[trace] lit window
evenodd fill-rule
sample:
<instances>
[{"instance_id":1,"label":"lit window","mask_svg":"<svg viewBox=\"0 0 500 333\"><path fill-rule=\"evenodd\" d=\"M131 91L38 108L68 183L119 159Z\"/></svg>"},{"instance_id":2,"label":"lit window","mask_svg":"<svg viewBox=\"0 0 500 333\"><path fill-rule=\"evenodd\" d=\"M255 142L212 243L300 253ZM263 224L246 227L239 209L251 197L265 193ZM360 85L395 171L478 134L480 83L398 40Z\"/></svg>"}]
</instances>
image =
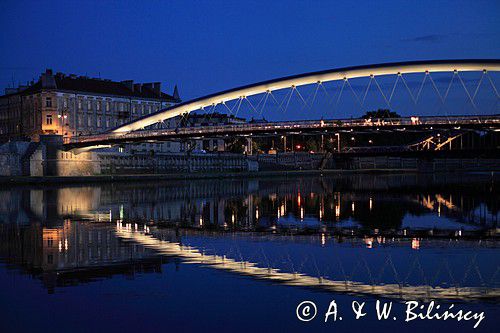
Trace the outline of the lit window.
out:
<instances>
[{"instance_id":1,"label":"lit window","mask_svg":"<svg viewBox=\"0 0 500 333\"><path fill-rule=\"evenodd\" d=\"M91 100L87 101L87 109L90 110L92 105L91 106L91 101L89 101Z\"/></svg>"},{"instance_id":2,"label":"lit window","mask_svg":"<svg viewBox=\"0 0 500 333\"><path fill-rule=\"evenodd\" d=\"M82 102L80 98L78 101L78 109L82 109Z\"/></svg>"},{"instance_id":3,"label":"lit window","mask_svg":"<svg viewBox=\"0 0 500 333\"><path fill-rule=\"evenodd\" d=\"M101 107L101 103L99 100L96 105L96 106L97 111L100 111Z\"/></svg>"},{"instance_id":4,"label":"lit window","mask_svg":"<svg viewBox=\"0 0 500 333\"><path fill-rule=\"evenodd\" d=\"M46 97L45 103L46 107L52 107L52 98L50 97Z\"/></svg>"},{"instance_id":5,"label":"lit window","mask_svg":"<svg viewBox=\"0 0 500 333\"><path fill-rule=\"evenodd\" d=\"M46 115L46 125L52 125L52 120L53 122L52 116L53 115Z\"/></svg>"}]
</instances>

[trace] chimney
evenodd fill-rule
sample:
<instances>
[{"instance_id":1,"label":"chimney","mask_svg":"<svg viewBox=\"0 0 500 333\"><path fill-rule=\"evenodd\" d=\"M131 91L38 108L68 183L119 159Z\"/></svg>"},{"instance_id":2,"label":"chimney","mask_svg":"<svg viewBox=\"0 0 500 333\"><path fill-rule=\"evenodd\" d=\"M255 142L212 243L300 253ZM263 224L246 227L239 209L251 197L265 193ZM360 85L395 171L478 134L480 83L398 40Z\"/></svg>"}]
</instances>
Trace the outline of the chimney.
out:
<instances>
[{"instance_id":1,"label":"chimney","mask_svg":"<svg viewBox=\"0 0 500 333\"><path fill-rule=\"evenodd\" d=\"M142 91L142 85L141 83L137 83L133 85L133 91L136 92L141 93Z\"/></svg>"},{"instance_id":2,"label":"chimney","mask_svg":"<svg viewBox=\"0 0 500 333\"><path fill-rule=\"evenodd\" d=\"M56 88L56 84L55 79L53 75L52 69L46 69L45 73L42 73L41 78L42 84L42 88Z\"/></svg>"},{"instance_id":3,"label":"chimney","mask_svg":"<svg viewBox=\"0 0 500 333\"><path fill-rule=\"evenodd\" d=\"M120 82L122 83L122 84L126 86L129 90L133 91L134 90L134 86L133 82L135 81L131 80L125 80Z\"/></svg>"},{"instance_id":4,"label":"chimney","mask_svg":"<svg viewBox=\"0 0 500 333\"><path fill-rule=\"evenodd\" d=\"M161 82L154 82L153 85L153 89L156 95L161 96Z\"/></svg>"}]
</instances>

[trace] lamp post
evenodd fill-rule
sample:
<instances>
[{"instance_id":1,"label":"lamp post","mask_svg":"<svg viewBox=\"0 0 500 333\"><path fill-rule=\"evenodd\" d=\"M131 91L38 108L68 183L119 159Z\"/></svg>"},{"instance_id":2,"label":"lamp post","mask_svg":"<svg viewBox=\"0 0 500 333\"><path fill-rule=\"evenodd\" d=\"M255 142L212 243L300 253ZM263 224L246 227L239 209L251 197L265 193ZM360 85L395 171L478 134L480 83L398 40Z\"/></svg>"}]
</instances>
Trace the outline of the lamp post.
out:
<instances>
[{"instance_id":1,"label":"lamp post","mask_svg":"<svg viewBox=\"0 0 500 333\"><path fill-rule=\"evenodd\" d=\"M59 114L58 117L61 130L61 135L65 136L64 135L64 122L66 121L67 117L67 116L64 111L64 108L61 113L63 114Z\"/></svg>"},{"instance_id":2,"label":"lamp post","mask_svg":"<svg viewBox=\"0 0 500 333\"><path fill-rule=\"evenodd\" d=\"M341 146L340 145L340 133L336 132L338 133L335 133L335 135L337 138L337 152L340 153Z\"/></svg>"}]
</instances>

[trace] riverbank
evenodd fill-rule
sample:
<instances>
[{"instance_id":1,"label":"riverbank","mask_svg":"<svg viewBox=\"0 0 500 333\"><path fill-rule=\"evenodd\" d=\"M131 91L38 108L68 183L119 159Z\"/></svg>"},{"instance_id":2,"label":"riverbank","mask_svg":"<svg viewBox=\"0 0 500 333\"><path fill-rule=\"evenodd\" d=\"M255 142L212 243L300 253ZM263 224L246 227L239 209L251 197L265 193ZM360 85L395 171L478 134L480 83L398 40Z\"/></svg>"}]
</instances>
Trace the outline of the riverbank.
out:
<instances>
[{"instance_id":1,"label":"riverbank","mask_svg":"<svg viewBox=\"0 0 500 333\"><path fill-rule=\"evenodd\" d=\"M284 178L302 176L315 176L343 174L399 174L418 173L418 169L362 169L356 170L334 169L328 169L324 170L289 170L269 171L247 172L235 172L181 173L157 174L128 174L104 175L82 176L42 176L38 177L24 176L0 176L0 184L8 185L27 184L60 184L83 183L127 182L157 181L174 180L186 180L232 178L256 178L277 177ZM499 172L496 170L482 171L457 171L456 174L495 174ZM430 174L440 174L440 172L433 172ZM451 173L448 171L443 173Z\"/></svg>"}]
</instances>

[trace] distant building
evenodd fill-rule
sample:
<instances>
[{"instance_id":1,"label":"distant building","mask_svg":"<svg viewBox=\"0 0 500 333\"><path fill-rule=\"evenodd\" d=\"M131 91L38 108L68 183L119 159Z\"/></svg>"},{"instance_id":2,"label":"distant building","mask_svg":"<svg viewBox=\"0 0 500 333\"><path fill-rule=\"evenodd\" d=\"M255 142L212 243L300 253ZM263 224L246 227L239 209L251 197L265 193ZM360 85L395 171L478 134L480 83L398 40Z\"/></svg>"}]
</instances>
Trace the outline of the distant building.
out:
<instances>
[{"instance_id":1,"label":"distant building","mask_svg":"<svg viewBox=\"0 0 500 333\"><path fill-rule=\"evenodd\" d=\"M161 82L149 83L135 83L131 80L118 82L104 79L90 78L85 76L67 75L60 73L53 74L52 70L48 69L40 76L38 82L16 88L7 88L4 95L0 97L0 141L6 141L12 139L27 138L37 142L41 134L58 134L68 138L81 135L95 134L106 131L127 122L180 102L179 94L176 86L172 95L161 92Z\"/></svg>"},{"instance_id":2,"label":"distant building","mask_svg":"<svg viewBox=\"0 0 500 333\"><path fill-rule=\"evenodd\" d=\"M174 121L181 127L190 127L213 126L237 124L246 123L246 119L232 115L230 115L216 112L212 114L189 114L184 120L180 117L173 118L170 123L170 127ZM224 139L217 138L215 139L203 139L194 141L194 145L188 147L188 143L181 143L180 151L186 151L191 149L195 151L204 151L209 152L226 151L225 143Z\"/></svg>"}]
</instances>

